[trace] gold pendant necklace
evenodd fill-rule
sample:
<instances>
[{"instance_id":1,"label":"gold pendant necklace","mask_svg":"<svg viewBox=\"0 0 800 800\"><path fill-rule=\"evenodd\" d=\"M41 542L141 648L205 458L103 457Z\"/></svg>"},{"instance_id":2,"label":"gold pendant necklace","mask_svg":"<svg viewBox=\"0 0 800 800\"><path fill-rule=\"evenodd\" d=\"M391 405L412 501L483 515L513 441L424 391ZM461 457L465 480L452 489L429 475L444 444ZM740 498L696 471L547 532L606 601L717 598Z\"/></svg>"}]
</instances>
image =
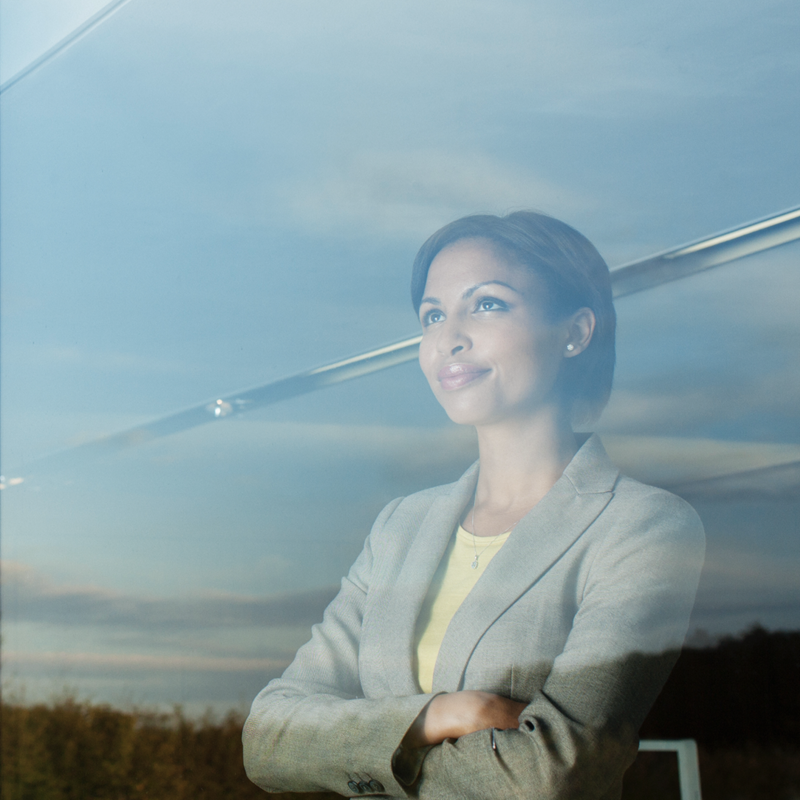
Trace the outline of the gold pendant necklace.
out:
<instances>
[{"instance_id":1,"label":"gold pendant necklace","mask_svg":"<svg viewBox=\"0 0 800 800\"><path fill-rule=\"evenodd\" d=\"M491 542L478 553L475 541L477 537L475 525L475 503L474 501L471 515L472 539L474 554L474 558L470 565L472 569L477 569L479 565L479 559L499 538L501 536L511 531L518 524L519 520L518 520L508 529L499 533L493 538Z\"/></svg>"}]
</instances>

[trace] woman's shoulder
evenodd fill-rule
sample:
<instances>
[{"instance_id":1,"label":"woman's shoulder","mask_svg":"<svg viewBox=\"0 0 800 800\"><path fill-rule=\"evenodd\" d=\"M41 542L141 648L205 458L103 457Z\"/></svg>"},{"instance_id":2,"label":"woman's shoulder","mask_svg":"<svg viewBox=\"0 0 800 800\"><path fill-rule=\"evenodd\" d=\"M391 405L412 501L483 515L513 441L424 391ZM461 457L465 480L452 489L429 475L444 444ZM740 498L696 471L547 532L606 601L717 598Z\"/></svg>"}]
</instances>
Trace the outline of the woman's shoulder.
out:
<instances>
[{"instance_id":1,"label":"woman's shoulder","mask_svg":"<svg viewBox=\"0 0 800 800\"><path fill-rule=\"evenodd\" d=\"M684 517L699 518L693 507L683 498L665 489L645 483L620 473L614 487L614 500L617 505L625 505L637 508L644 512L657 513L667 513Z\"/></svg>"},{"instance_id":2,"label":"woman's shoulder","mask_svg":"<svg viewBox=\"0 0 800 800\"><path fill-rule=\"evenodd\" d=\"M631 545L636 539L642 544L646 541L652 544L660 542L671 547L678 546L700 551L705 549L705 533L701 519L693 507L684 499L662 488L643 483L620 473L615 484L612 497L603 516L610 527L621 534Z\"/></svg>"},{"instance_id":3,"label":"woman's shoulder","mask_svg":"<svg viewBox=\"0 0 800 800\"><path fill-rule=\"evenodd\" d=\"M702 530L702 525L696 512L686 500L664 489L641 482L622 473L608 455L599 437L590 435L565 473L571 480L579 493L610 493L610 499L603 516L629 520L633 524L646 519L663 519L671 521L673 525Z\"/></svg>"}]
</instances>

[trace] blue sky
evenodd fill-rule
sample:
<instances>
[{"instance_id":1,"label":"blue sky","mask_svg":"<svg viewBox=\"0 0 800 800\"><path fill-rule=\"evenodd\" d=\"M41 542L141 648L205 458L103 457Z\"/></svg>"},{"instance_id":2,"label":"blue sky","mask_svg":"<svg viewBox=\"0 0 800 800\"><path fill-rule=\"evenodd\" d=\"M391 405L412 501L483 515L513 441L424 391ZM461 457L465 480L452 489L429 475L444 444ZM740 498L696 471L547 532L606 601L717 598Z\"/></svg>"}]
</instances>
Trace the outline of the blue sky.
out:
<instances>
[{"instance_id":1,"label":"blue sky","mask_svg":"<svg viewBox=\"0 0 800 800\"><path fill-rule=\"evenodd\" d=\"M661 7L625 2L340 2L200 2L131 0L100 27L2 95L2 125L3 470L31 476L3 494L4 677L33 699L70 686L99 700L217 706L240 704L288 659L357 551L378 509L392 497L455 477L475 454L471 434L447 423L413 364L131 450L108 462L37 473L34 459L88 439L414 333L417 325L408 299L408 272L416 248L435 227L462 214L533 207L561 217L591 237L612 266L799 204L799 12L790 2L680 2ZM800 330L795 309L800 283L797 242L619 302L619 366L614 399L598 427L619 464L636 477L669 485L800 459ZM695 624L717 632L735 632L758 620L775 628L800 626L798 501L720 497L697 501L709 531L709 553ZM103 5L5 1L2 7L2 82Z\"/></svg>"}]
</instances>

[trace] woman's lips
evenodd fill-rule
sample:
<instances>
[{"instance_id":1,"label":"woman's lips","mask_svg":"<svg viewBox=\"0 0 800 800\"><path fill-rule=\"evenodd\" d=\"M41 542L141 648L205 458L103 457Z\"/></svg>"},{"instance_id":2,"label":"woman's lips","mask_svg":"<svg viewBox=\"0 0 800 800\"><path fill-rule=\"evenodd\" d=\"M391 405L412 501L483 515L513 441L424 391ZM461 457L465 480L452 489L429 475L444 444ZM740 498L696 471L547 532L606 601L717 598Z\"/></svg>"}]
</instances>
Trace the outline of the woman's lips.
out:
<instances>
[{"instance_id":1,"label":"woman's lips","mask_svg":"<svg viewBox=\"0 0 800 800\"><path fill-rule=\"evenodd\" d=\"M472 364L462 363L454 363L444 367L436 374L442 388L447 391L458 389L467 384L486 374L489 370Z\"/></svg>"}]
</instances>

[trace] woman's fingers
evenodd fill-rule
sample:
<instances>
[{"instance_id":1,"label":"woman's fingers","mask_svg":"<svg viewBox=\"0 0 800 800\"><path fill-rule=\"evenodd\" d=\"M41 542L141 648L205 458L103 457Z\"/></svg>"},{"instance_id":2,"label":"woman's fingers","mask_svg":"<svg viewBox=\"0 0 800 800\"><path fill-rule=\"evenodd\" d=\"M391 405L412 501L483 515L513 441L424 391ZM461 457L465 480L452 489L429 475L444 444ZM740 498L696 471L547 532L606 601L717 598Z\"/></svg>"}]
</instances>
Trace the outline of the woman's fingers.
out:
<instances>
[{"instance_id":1,"label":"woman's fingers","mask_svg":"<svg viewBox=\"0 0 800 800\"><path fill-rule=\"evenodd\" d=\"M481 730L489 728L506 729L519 727L519 715L525 707L525 704L498 695L487 693L474 693L479 695L476 699L478 703L478 708L472 724L472 730Z\"/></svg>"}]
</instances>

